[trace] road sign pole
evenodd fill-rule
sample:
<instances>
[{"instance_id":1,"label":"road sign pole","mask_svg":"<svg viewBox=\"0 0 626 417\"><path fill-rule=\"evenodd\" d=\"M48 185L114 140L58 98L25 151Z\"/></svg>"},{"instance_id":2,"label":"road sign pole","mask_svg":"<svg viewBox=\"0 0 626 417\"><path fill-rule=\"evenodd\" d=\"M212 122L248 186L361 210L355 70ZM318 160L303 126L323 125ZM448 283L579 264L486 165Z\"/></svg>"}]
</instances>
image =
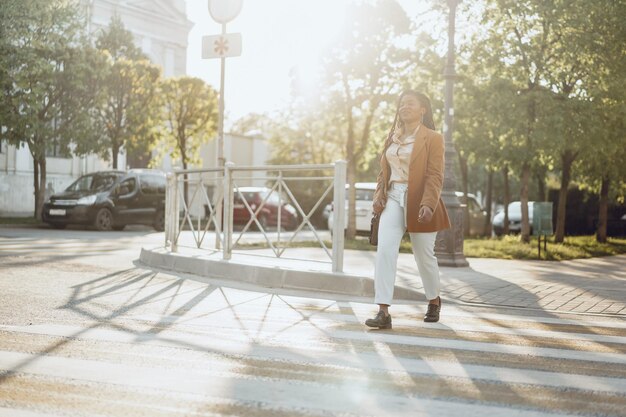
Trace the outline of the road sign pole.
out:
<instances>
[{"instance_id":1,"label":"road sign pole","mask_svg":"<svg viewBox=\"0 0 626 417\"><path fill-rule=\"evenodd\" d=\"M225 84L225 55L220 58L221 63L220 80L219 105L218 126L218 146L217 165L223 170L225 166L224 143L224 122L225 102L224 98ZM223 216L223 212L222 208L224 205L224 199L220 197L217 209L218 214L217 219L221 223ZM220 240L218 236L216 236L216 249L221 249ZM222 23L222 35L226 35L226 24Z\"/></svg>"},{"instance_id":2,"label":"road sign pole","mask_svg":"<svg viewBox=\"0 0 626 417\"><path fill-rule=\"evenodd\" d=\"M224 119L225 103L224 99L225 83L225 55L220 58L221 62L220 84L219 103L219 111L218 132L219 142L218 159L218 167L225 167L224 142ZM222 35L226 35L226 24L222 24Z\"/></svg>"},{"instance_id":3,"label":"road sign pole","mask_svg":"<svg viewBox=\"0 0 626 417\"><path fill-rule=\"evenodd\" d=\"M222 26L221 36L217 37L213 36L203 37L203 46L202 50L203 58L209 59L219 57L221 66L218 118L217 166L222 169L222 180L226 181L225 169L226 163L225 152L224 124L225 102L225 60L227 56L239 56L241 52L241 35L234 34L226 35L226 24L237 16L241 9L243 0L208 0L208 7L211 17ZM223 187L217 187L218 194L216 208L217 224L222 224L223 217L228 222L231 218L228 213L224 213L223 208L231 210L230 204L233 193L224 193L225 183ZM224 250L228 251L230 247L229 239L227 235L233 231L226 226L221 229L228 231L224 235ZM216 249L220 249L221 244L216 227ZM231 187L229 180L228 185L229 192ZM229 199L226 205L224 199Z\"/></svg>"}]
</instances>

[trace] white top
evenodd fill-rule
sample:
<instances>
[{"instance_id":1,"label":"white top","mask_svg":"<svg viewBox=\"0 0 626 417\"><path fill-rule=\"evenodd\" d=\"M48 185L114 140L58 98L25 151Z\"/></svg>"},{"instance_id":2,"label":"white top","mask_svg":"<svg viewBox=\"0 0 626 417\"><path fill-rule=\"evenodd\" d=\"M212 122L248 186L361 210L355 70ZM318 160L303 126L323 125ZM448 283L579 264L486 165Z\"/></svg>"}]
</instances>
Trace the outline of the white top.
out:
<instances>
[{"instance_id":1,"label":"white top","mask_svg":"<svg viewBox=\"0 0 626 417\"><path fill-rule=\"evenodd\" d=\"M421 126L420 123L417 128L410 134L405 137L404 140L400 140L398 134L394 134L392 137L392 142L388 147L386 153L386 157L390 165L391 172L388 186L391 182L408 183L408 174L410 157L415 139L415 135Z\"/></svg>"}]
</instances>

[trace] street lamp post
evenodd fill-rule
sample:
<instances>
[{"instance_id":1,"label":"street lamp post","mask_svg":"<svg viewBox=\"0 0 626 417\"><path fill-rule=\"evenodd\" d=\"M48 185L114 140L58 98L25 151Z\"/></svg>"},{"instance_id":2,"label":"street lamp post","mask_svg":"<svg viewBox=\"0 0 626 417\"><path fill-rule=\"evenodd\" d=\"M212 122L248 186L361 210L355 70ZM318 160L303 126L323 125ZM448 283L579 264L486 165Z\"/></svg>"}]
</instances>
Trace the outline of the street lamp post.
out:
<instances>
[{"instance_id":1,"label":"street lamp post","mask_svg":"<svg viewBox=\"0 0 626 417\"><path fill-rule=\"evenodd\" d=\"M451 228L438 232L435 247L435 252L439 265L461 267L469 265L463 254L464 224L464 213L466 205L461 203L456 195L456 180L454 170L454 162L457 158L457 153L452 140L454 111L453 102L453 88L456 75L454 65L455 50L454 46L455 24L455 12L460 0L447 0L449 8L448 41L447 59L443 74L445 81L444 114L444 121L443 130L445 142L445 169L442 199L448 211L452 224Z\"/></svg>"}]
</instances>

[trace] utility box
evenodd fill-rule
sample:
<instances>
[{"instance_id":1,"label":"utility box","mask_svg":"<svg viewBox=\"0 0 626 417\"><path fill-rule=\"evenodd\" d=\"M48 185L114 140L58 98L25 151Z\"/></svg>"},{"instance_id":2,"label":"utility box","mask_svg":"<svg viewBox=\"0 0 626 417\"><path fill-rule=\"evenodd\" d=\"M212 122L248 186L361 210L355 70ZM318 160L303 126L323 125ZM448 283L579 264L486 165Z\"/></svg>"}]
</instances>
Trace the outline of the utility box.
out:
<instances>
[{"instance_id":1,"label":"utility box","mask_svg":"<svg viewBox=\"0 0 626 417\"><path fill-rule=\"evenodd\" d=\"M552 202L534 202L533 204L532 223L533 235L553 235L553 224L552 220L553 204Z\"/></svg>"}]
</instances>

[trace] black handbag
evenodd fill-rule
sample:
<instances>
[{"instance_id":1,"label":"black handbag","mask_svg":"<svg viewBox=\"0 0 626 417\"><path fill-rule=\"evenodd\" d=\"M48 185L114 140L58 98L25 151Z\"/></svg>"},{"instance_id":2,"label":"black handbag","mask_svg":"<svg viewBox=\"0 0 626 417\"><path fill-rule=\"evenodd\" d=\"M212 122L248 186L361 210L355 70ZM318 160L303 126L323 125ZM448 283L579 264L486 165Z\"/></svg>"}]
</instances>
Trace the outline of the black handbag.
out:
<instances>
[{"instance_id":1,"label":"black handbag","mask_svg":"<svg viewBox=\"0 0 626 417\"><path fill-rule=\"evenodd\" d=\"M380 213L374 213L371 219L371 223L369 239L369 243L372 245L377 246L378 242L378 230L380 217Z\"/></svg>"}]
</instances>

